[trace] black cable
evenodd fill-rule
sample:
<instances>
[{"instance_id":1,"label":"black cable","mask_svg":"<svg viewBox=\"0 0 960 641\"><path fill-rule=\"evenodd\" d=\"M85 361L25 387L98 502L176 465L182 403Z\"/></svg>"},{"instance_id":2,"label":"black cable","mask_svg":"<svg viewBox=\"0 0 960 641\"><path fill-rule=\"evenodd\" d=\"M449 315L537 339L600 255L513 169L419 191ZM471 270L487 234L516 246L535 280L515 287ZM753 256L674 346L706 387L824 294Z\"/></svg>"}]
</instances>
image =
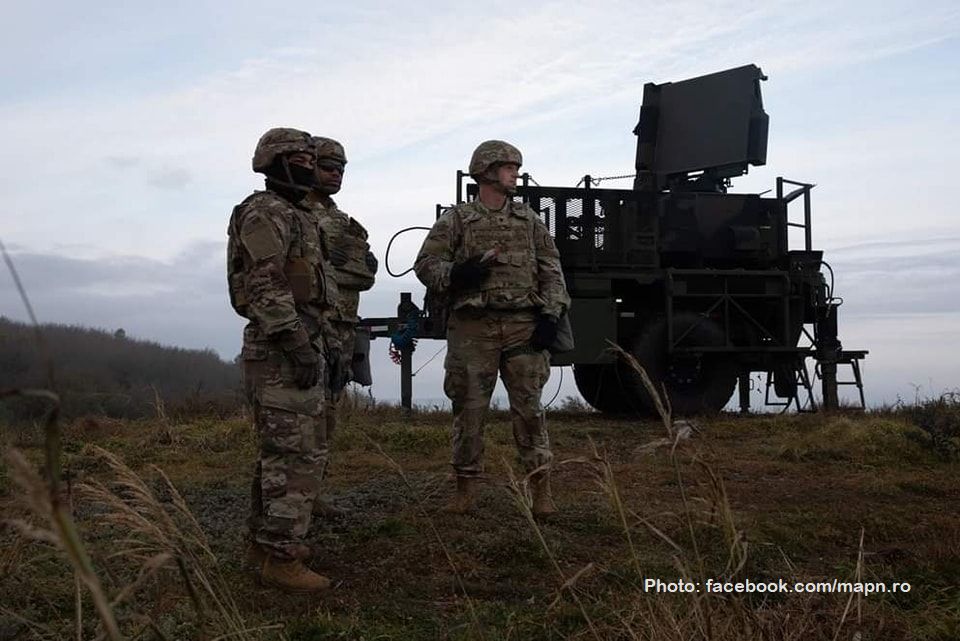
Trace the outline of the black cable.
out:
<instances>
[{"instance_id":1,"label":"black cable","mask_svg":"<svg viewBox=\"0 0 960 641\"><path fill-rule=\"evenodd\" d=\"M401 277L413 270L413 266L399 274L392 272L389 266L389 254L392 244L397 237L403 233L414 230L423 230L430 231L432 227L415 226L402 229L394 234L389 241L386 250L384 258L384 265L387 272L390 276L397 278Z\"/></svg>"},{"instance_id":2,"label":"black cable","mask_svg":"<svg viewBox=\"0 0 960 641\"><path fill-rule=\"evenodd\" d=\"M828 290L828 300L833 300L833 294L835 279L833 270L829 263L821 259L821 264L825 266L828 270L830 274L830 284Z\"/></svg>"},{"instance_id":3,"label":"black cable","mask_svg":"<svg viewBox=\"0 0 960 641\"><path fill-rule=\"evenodd\" d=\"M549 408L559 395L561 388L563 380L563 372L564 368L560 366L560 377L557 390L553 397L544 407L544 409Z\"/></svg>"}]
</instances>

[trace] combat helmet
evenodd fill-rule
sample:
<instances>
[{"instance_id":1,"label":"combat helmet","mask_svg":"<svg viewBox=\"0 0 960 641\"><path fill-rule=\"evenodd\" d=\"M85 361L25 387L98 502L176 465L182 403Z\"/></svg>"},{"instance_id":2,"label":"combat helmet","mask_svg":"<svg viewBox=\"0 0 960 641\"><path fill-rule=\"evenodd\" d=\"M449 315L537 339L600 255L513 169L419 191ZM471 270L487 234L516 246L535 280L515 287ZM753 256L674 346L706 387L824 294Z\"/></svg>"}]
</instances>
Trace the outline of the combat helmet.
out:
<instances>
[{"instance_id":1,"label":"combat helmet","mask_svg":"<svg viewBox=\"0 0 960 641\"><path fill-rule=\"evenodd\" d=\"M474 151L469 166L469 173L474 179L478 179L493 165L499 163L512 163L522 166L522 154L516 147L504 141L498 140L489 140L481 143Z\"/></svg>"},{"instance_id":2,"label":"combat helmet","mask_svg":"<svg viewBox=\"0 0 960 641\"><path fill-rule=\"evenodd\" d=\"M300 152L314 154L314 145L309 133L291 128L272 128L262 135L256 147L252 160L252 167L255 172L264 173L270 168L277 156L284 154Z\"/></svg>"},{"instance_id":3,"label":"combat helmet","mask_svg":"<svg viewBox=\"0 0 960 641\"><path fill-rule=\"evenodd\" d=\"M316 148L316 152L318 161L322 159L332 159L347 165L347 160L343 145L339 142L330 138L318 136L313 136L312 141Z\"/></svg>"}]
</instances>

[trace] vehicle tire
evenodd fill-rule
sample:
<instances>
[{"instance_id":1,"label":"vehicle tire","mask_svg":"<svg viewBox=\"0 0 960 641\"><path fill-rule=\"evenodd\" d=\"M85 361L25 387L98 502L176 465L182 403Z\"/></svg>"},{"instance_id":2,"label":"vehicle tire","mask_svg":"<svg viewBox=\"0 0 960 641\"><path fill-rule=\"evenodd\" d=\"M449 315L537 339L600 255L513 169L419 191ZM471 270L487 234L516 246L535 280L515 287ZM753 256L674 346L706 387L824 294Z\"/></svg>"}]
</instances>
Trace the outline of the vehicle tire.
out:
<instances>
[{"instance_id":1,"label":"vehicle tire","mask_svg":"<svg viewBox=\"0 0 960 641\"><path fill-rule=\"evenodd\" d=\"M640 413L644 415L648 413L646 406L642 405L635 396L634 387L635 383L632 374L626 371L622 364L614 363L610 364L578 364L573 367L575 380L578 390L585 400L595 409L606 414L619 415Z\"/></svg>"},{"instance_id":2,"label":"vehicle tire","mask_svg":"<svg viewBox=\"0 0 960 641\"><path fill-rule=\"evenodd\" d=\"M676 353L668 355L668 335L666 318L658 317L645 326L632 342L631 351L637 360L645 369L656 388L665 387L674 416L709 414L722 410L733 394L737 381L738 367L729 353ZM716 347L725 345L723 329L710 319L692 312L677 312L673 318L673 335L675 340L682 336L682 346ZM656 412L656 406L638 375L634 374L635 397L651 412Z\"/></svg>"}]
</instances>

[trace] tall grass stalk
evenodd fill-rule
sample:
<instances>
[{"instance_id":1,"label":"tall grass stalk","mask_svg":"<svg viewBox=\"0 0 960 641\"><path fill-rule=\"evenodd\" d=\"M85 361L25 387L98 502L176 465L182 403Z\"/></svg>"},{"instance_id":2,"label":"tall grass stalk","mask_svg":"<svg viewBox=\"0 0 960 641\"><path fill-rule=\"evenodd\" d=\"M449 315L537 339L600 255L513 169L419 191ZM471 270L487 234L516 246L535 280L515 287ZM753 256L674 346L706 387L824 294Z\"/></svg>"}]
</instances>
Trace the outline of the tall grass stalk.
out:
<instances>
[{"instance_id":1,"label":"tall grass stalk","mask_svg":"<svg viewBox=\"0 0 960 641\"><path fill-rule=\"evenodd\" d=\"M586 566L572 576L567 577L552 551L540 526L532 511L532 498L529 491L530 480L533 476L547 471L546 467L536 468L520 480L507 461L502 458L502 463L508 476L508 487L510 495L530 528L534 533L558 577L560 582L559 592L567 591L577 606L592 635L599 641L602 639L583 603L576 589L577 580L592 570L592 564Z\"/></svg>"},{"instance_id":2,"label":"tall grass stalk","mask_svg":"<svg viewBox=\"0 0 960 641\"><path fill-rule=\"evenodd\" d=\"M0 398L19 396L41 398L51 403L44 420L45 478L38 473L19 450L11 447L4 455L11 472L11 479L21 489L20 502L39 524L35 525L21 519L10 519L6 521L24 536L52 544L63 552L74 571L77 580L87 588L106 634L111 641L119 641L122 637L115 616L86 548L79 534L60 490L61 468L61 443L59 422L59 396L48 390L23 389L0 391ZM81 615L79 598L77 604L77 629L79 629Z\"/></svg>"},{"instance_id":3,"label":"tall grass stalk","mask_svg":"<svg viewBox=\"0 0 960 641\"><path fill-rule=\"evenodd\" d=\"M399 477L413 497L420 518L427 524L434 539L440 548L453 574L458 587L466 602L474 630L481 640L486 638L473 601L467 591L464 581L451 552L445 542L426 508L418 490L413 486L402 467L397 461L384 451L380 444L362 430L359 430L361 434L377 451L386 461Z\"/></svg>"},{"instance_id":4,"label":"tall grass stalk","mask_svg":"<svg viewBox=\"0 0 960 641\"><path fill-rule=\"evenodd\" d=\"M149 467L158 478L169 501L162 502L146 482L110 451L91 445L88 452L105 463L113 478L108 482L93 480L78 487L82 497L104 508L102 521L128 533L126 537L114 542L118 549L110 556L124 558L139 566L141 574L137 581L121 595L124 599L132 597L137 587L162 568L171 567L179 574L195 612L198 630L202 638L207 638L214 632L242 640L254 639L233 596L231 587L218 570L218 561L211 549L204 533L182 496L164 472L156 466Z\"/></svg>"}]
</instances>

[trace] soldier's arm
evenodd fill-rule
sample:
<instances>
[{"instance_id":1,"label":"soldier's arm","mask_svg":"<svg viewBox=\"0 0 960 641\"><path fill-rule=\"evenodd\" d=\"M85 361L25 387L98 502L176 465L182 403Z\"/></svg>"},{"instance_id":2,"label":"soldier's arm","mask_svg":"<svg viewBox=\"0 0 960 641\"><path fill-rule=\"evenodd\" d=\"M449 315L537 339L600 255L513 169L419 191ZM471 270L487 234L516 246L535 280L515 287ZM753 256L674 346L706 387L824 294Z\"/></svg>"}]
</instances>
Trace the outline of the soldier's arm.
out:
<instances>
[{"instance_id":1,"label":"soldier's arm","mask_svg":"<svg viewBox=\"0 0 960 641\"><path fill-rule=\"evenodd\" d=\"M245 273L244 282L248 304L247 310L250 318L257 323L261 331L269 337L283 340L290 337L304 338L307 334L298 316L291 287L284 270L290 234L289 224L280 216L267 210L256 209L247 212L240 221L239 232L240 241L251 260L250 267Z\"/></svg>"},{"instance_id":2,"label":"soldier's arm","mask_svg":"<svg viewBox=\"0 0 960 641\"><path fill-rule=\"evenodd\" d=\"M453 266L454 256L453 245L454 239L452 213L448 213L441 216L432 227L421 247L414 266L415 272L420 281L429 289L437 293L441 294L447 291L450 285L450 273Z\"/></svg>"},{"instance_id":3,"label":"soldier's arm","mask_svg":"<svg viewBox=\"0 0 960 641\"><path fill-rule=\"evenodd\" d=\"M321 223L320 230L321 249L323 256L323 263L321 267L321 274L324 280L323 287L325 298L325 306L319 320L326 350L328 354L333 350L341 350L341 343L334 322L340 294L335 268L329 259L331 239L327 229Z\"/></svg>"},{"instance_id":4,"label":"soldier's arm","mask_svg":"<svg viewBox=\"0 0 960 641\"><path fill-rule=\"evenodd\" d=\"M537 218L534 229L539 290L540 296L546 301L541 312L559 318L569 308L570 300L566 288L560 261L560 255L547 227Z\"/></svg>"}]
</instances>

